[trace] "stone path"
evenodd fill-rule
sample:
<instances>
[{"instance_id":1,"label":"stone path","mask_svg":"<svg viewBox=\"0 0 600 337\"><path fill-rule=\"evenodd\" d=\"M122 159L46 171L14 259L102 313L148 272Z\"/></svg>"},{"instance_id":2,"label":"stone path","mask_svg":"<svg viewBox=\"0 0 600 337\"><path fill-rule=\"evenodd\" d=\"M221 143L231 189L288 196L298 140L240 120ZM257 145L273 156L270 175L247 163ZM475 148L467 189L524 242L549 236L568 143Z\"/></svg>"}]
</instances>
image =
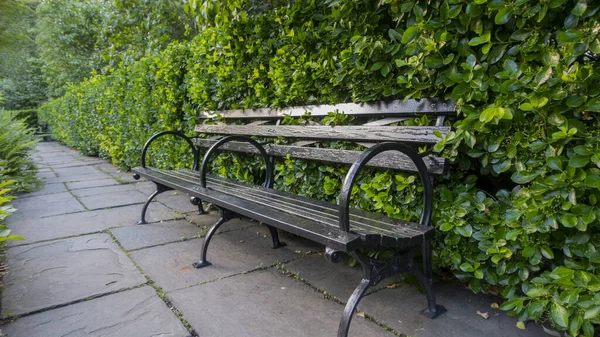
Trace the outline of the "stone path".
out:
<instances>
[{"instance_id":1,"label":"stone path","mask_svg":"<svg viewBox=\"0 0 600 337\"><path fill-rule=\"evenodd\" d=\"M33 156L40 166L39 176L45 183L43 190L18 197L14 204L19 212L8 218L9 226L27 240L9 242L6 258L9 269L4 278L1 312L3 333L9 337L110 336L118 337L183 336L335 336L344 304L361 278L362 270L343 264L331 265L322 257L323 247L291 235L281 235L288 246L275 250L269 248L270 239L264 227L248 220L238 219L226 224L214 238L208 255L214 266L199 270L192 268L191 263L198 259L204 233L216 220L216 214L198 215L186 196L170 192L162 195L150 205L147 217L151 224L136 226L142 204L155 188L151 182L135 182L129 173L122 173L104 160L82 156L75 151L53 142L39 143ZM417 314L426 304L425 297L415 286L391 281L375 288L361 302L351 327L351 336L442 336L481 337L520 336L524 337L547 336L540 325L529 323L526 330L517 329L515 319L489 307L499 299L474 294L456 285L438 284L438 301L448 309L447 313L433 321ZM477 311L489 313L490 318L486 320L477 315Z\"/></svg>"}]
</instances>

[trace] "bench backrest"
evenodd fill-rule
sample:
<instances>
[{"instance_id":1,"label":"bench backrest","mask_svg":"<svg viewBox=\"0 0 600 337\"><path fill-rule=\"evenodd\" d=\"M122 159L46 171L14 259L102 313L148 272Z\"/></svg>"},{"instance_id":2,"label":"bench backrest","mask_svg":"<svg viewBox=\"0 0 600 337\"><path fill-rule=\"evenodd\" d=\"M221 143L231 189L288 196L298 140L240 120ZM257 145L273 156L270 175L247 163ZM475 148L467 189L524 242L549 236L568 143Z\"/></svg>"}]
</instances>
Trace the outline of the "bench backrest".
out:
<instances>
[{"instance_id":1,"label":"bench backrest","mask_svg":"<svg viewBox=\"0 0 600 337\"><path fill-rule=\"evenodd\" d=\"M445 136L451 128L443 125L445 116L456 114L454 102L435 99L414 100L356 104L352 103L292 107L280 109L254 109L228 110L216 112L201 112L199 118L204 122L196 126L195 131L203 134L214 135L239 135L269 137L283 137L303 140L289 145L266 144L265 148L268 154L274 156L291 156L296 158L336 163L353 164L362 151L332 149L311 146L320 141L342 140L354 142L368 148L382 141L397 141L419 146L436 144L440 139L434 134L435 130ZM315 122L310 122L306 125L279 125L286 114L297 118L308 113L311 117L322 118L335 111L369 121L361 125L333 126L321 125ZM408 171L417 171L412 161L402 154L394 152L387 152L379 155L369 162L370 167L392 168ZM396 124L419 115L429 115L436 118L435 126L400 126ZM445 159L431 155L424 159L430 174L443 174L445 169ZM252 153L259 153L251 144L233 142L223 145L224 150ZM218 116L226 120L244 120L249 122L243 125L233 125L224 123L210 124L205 122ZM219 138L212 137L208 139L199 138L195 140L197 146L210 148Z\"/></svg>"}]
</instances>

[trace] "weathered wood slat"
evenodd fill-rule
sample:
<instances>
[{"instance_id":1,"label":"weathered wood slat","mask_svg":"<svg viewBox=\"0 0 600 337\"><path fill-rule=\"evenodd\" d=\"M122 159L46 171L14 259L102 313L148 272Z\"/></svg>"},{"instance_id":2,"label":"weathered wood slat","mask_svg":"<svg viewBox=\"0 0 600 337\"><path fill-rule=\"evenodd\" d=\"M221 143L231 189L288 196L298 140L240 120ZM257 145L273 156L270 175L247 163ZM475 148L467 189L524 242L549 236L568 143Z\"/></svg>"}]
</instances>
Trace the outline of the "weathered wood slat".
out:
<instances>
[{"instance_id":1,"label":"weathered wood slat","mask_svg":"<svg viewBox=\"0 0 600 337\"><path fill-rule=\"evenodd\" d=\"M360 104L354 103L345 103L333 105L324 105L302 106L283 108L279 109L275 108L249 109L227 110L217 112L211 111L200 112L200 118L203 119L216 117L217 114L224 118L238 119L249 118L267 118L274 119L281 118L285 115L290 115L296 117L301 116L308 112L313 116L320 117L327 116L328 112L338 111L345 114L352 115L400 116L411 116L417 114L454 114L456 110L454 102L450 100L445 101L440 99L433 98L416 100L412 99L406 101L396 100L389 102L364 103Z\"/></svg>"},{"instance_id":2,"label":"weathered wood slat","mask_svg":"<svg viewBox=\"0 0 600 337\"><path fill-rule=\"evenodd\" d=\"M132 171L142 176L158 183L199 198L217 205L241 215L249 217L292 233L332 248L348 252L362 247L362 241L359 235L344 232L330 226L324 226L319 222L293 214L274 209L260 203L247 200L209 188L203 188L196 182L176 177L169 171L160 170L149 168L136 167Z\"/></svg>"},{"instance_id":3,"label":"weathered wood slat","mask_svg":"<svg viewBox=\"0 0 600 337\"><path fill-rule=\"evenodd\" d=\"M401 122L406 120L410 118L402 117L391 117L389 118L385 118L373 121L363 124L364 125L371 125L378 126L389 125L389 124ZM316 143L315 141L300 141L292 144L292 145L301 146L307 146ZM368 148L374 145L375 144L367 143L358 143L358 144ZM318 123L314 122L312 122L316 124L308 124L311 125L319 125Z\"/></svg>"},{"instance_id":4,"label":"weathered wood slat","mask_svg":"<svg viewBox=\"0 0 600 337\"><path fill-rule=\"evenodd\" d=\"M271 137L279 137L326 140L328 139L343 140L366 141L398 141L410 143L425 144L439 143L440 139L433 132L437 131L444 135L450 131L450 127L408 126L338 126L333 127L329 126L293 126L285 125L281 126L249 125L203 125L201 124L196 126L195 131L210 134L239 135Z\"/></svg>"},{"instance_id":5,"label":"weathered wood slat","mask_svg":"<svg viewBox=\"0 0 600 337\"><path fill-rule=\"evenodd\" d=\"M363 152L361 151L344 150L321 148L281 145L265 144L265 149L268 155L281 157L289 155L295 158L347 164L353 164ZM407 171L416 172L416 168L410 159L401 153L389 151L381 154L372 159L367 165L371 167L398 169ZM445 158L431 157L423 158L430 174L444 174ZM249 144L241 142L230 142L222 146L222 150L259 154L258 150L253 146ZM209 147L216 143L216 140L208 139L195 139L194 141L197 146L204 147Z\"/></svg>"}]
</instances>

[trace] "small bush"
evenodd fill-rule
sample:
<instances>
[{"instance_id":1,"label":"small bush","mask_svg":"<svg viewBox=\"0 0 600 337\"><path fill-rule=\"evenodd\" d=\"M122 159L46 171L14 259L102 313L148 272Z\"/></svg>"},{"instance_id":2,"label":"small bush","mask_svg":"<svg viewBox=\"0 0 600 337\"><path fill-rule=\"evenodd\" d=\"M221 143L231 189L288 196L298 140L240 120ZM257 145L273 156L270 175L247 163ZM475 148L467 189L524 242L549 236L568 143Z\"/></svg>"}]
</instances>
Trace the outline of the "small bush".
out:
<instances>
[{"instance_id":1,"label":"small bush","mask_svg":"<svg viewBox=\"0 0 600 337\"><path fill-rule=\"evenodd\" d=\"M10 205L10 202L14 197L9 194L11 190L8 186L16 182L14 180L10 180L4 181L0 180L0 243L9 240L23 240L23 237L16 235L11 235L11 230L7 227L6 223L6 219L8 216L16 211L16 209Z\"/></svg>"},{"instance_id":2,"label":"small bush","mask_svg":"<svg viewBox=\"0 0 600 337\"><path fill-rule=\"evenodd\" d=\"M28 152L32 150L37 142L34 136L34 130L28 127L23 120L15 119L10 113L4 112L0 112L0 181L6 181L10 180L14 181L13 190L16 192L27 192L35 190L39 188L40 182L36 175L37 168L32 159L28 156Z\"/></svg>"}]
</instances>

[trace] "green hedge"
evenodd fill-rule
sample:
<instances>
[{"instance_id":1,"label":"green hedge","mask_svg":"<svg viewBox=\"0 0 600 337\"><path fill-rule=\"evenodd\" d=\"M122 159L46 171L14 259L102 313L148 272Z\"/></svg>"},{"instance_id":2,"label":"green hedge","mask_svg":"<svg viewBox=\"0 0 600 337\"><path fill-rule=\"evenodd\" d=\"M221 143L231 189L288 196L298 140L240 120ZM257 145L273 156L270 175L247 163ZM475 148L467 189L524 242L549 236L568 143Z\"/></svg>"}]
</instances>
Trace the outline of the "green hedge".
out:
<instances>
[{"instance_id":1,"label":"green hedge","mask_svg":"<svg viewBox=\"0 0 600 337\"><path fill-rule=\"evenodd\" d=\"M593 336L593 325L600 323L600 236L599 232L600 166L600 76L598 56L600 52L598 2L555 0L506 2L501 0L365 1L338 0L259 3L229 0L205 2L198 12L209 13L210 18L199 17L206 27L190 42L174 43L160 53L70 88L65 96L40 108L52 128L54 137L89 154L107 156L122 167L136 166L144 140L156 131L167 129L192 130L199 110L263 107L427 97L453 98L460 112L451 123L454 130L434 148L452 160L448 175L437 180L434 222L438 232L435 253L437 267L451 269L459 279L467 281L474 291L495 291L508 300L500 306L523 321L547 318L572 335ZM411 186L413 176L385 170L363 177L354 192L355 202L364 208L410 219L418 218L419 189ZM346 169L286 158L277 163L277 188L335 202L335 194ZM247 178L247 159L231 156L220 159L214 168L237 178ZM174 161L174 166L187 165L184 147L156 147L159 164ZM354 123L334 113L325 123ZM427 124L426 120L416 119L408 123Z\"/></svg>"}]
</instances>

